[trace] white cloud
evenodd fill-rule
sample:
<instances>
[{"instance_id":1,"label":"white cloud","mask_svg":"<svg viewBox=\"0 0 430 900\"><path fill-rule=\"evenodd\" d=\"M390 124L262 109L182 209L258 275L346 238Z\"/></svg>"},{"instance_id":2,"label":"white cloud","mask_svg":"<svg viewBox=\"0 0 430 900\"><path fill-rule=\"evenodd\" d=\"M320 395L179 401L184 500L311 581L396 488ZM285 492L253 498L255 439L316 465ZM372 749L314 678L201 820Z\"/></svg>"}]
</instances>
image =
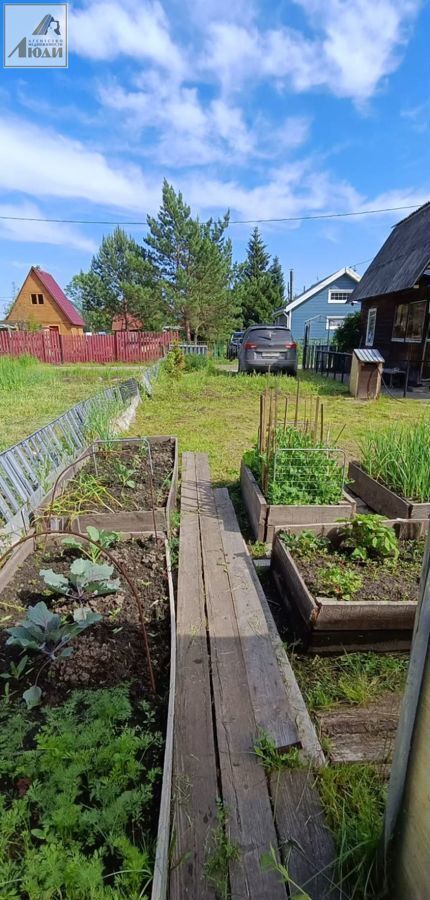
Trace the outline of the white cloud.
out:
<instances>
[{"instance_id":1,"label":"white cloud","mask_svg":"<svg viewBox=\"0 0 430 900\"><path fill-rule=\"evenodd\" d=\"M9 191L18 191L40 199L45 197L78 198L107 207L115 207L140 211L157 203L159 192L152 179L146 182L139 167L123 164L114 166L103 154L87 147L82 143L45 128L41 128L23 119L3 117L0 121L0 186ZM64 210L59 203L59 214Z\"/></svg>"},{"instance_id":2,"label":"white cloud","mask_svg":"<svg viewBox=\"0 0 430 900\"><path fill-rule=\"evenodd\" d=\"M94 241L80 233L78 229L70 225L60 223L44 222L18 221L16 217L33 218L42 218L44 214L39 207L31 203L20 203L18 204L0 204L0 232L1 238L18 242L24 242L64 246L87 252L94 252L96 248ZM1 216L9 216L10 218L2 221ZM10 264L15 266L21 265L13 262Z\"/></svg>"},{"instance_id":3,"label":"white cloud","mask_svg":"<svg viewBox=\"0 0 430 900\"><path fill-rule=\"evenodd\" d=\"M71 8L69 18L70 51L91 59L102 60L112 60L122 55L128 56L137 60L149 60L168 70L179 72L184 71L184 61L181 53L169 34L169 23L160 2L147 2L127 0L120 2L116 0L91 0L82 8Z\"/></svg>"},{"instance_id":4,"label":"white cloud","mask_svg":"<svg viewBox=\"0 0 430 900\"><path fill-rule=\"evenodd\" d=\"M213 22L209 25L206 45L201 60L202 67L220 79L224 88L230 91L241 88L248 79L257 81L269 79L277 83L286 83L299 93L323 86L337 96L350 98L361 104L372 96L383 78L399 65L401 48L406 43L412 21L420 6L420 0L342 0L295 0L303 9L309 21L309 33L284 26L273 29L259 30L254 25L247 27L225 22Z\"/></svg>"}]
</instances>

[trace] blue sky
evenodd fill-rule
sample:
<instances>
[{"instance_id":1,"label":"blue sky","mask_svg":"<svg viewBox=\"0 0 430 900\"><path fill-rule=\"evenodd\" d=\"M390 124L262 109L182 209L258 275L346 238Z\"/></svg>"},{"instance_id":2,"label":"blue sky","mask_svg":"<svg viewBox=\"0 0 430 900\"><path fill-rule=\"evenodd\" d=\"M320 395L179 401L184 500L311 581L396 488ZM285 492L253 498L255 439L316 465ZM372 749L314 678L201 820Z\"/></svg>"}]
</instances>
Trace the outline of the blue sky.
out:
<instances>
[{"instance_id":1,"label":"blue sky","mask_svg":"<svg viewBox=\"0 0 430 900\"><path fill-rule=\"evenodd\" d=\"M69 70L0 70L0 215L54 218L143 221L158 208L163 176L181 190L194 211L204 218L230 208L232 219L244 220L355 211L422 203L430 196L428 35L430 28L430 4L412 0L298 0L292 2L229 0L173 0L163 3L138 0L86 0L69 5ZM344 265L358 264L362 273L395 222L408 212L341 220L260 225L270 253L278 254L286 270L293 266L298 290ZM48 269L64 288L74 273L86 268L107 226L0 221L0 312L11 294L13 281L19 286L31 264ZM243 258L251 226L235 225L230 228L236 258ZM144 227L127 228L140 241Z\"/></svg>"}]
</instances>

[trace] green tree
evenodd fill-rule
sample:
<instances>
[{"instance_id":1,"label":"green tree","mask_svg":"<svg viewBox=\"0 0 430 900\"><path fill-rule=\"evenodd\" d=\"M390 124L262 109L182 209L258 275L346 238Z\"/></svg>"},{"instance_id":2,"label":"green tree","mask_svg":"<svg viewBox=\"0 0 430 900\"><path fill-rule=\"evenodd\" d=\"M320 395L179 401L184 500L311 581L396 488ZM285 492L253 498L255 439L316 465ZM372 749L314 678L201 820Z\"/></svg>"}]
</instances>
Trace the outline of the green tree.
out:
<instances>
[{"instance_id":1,"label":"green tree","mask_svg":"<svg viewBox=\"0 0 430 900\"><path fill-rule=\"evenodd\" d=\"M272 264L270 268L270 272L272 277L273 284L277 291L279 299L279 306L282 306L285 300L285 283L283 271L278 255L273 258Z\"/></svg>"},{"instance_id":2,"label":"green tree","mask_svg":"<svg viewBox=\"0 0 430 900\"><path fill-rule=\"evenodd\" d=\"M107 330L111 328L113 318L118 315L123 316L125 327L129 316L136 316L142 321L146 330L152 330L155 322L163 322L162 296L157 287L157 280L151 264L141 247L118 226L112 234L103 238L98 252L94 255L88 273L81 272L73 278L67 289L71 298L81 310L87 325L96 330Z\"/></svg>"},{"instance_id":3,"label":"green tree","mask_svg":"<svg viewBox=\"0 0 430 900\"><path fill-rule=\"evenodd\" d=\"M242 266L240 280L237 288L241 302L244 326L272 321L274 310L282 304L280 297L279 285L275 280L274 274L269 265L270 257L257 226L252 233L248 244L246 260Z\"/></svg>"},{"instance_id":4,"label":"green tree","mask_svg":"<svg viewBox=\"0 0 430 900\"><path fill-rule=\"evenodd\" d=\"M361 332L361 311L347 315L342 324L337 328L333 338L333 342L337 347L339 351L349 353L360 346Z\"/></svg>"},{"instance_id":5,"label":"green tree","mask_svg":"<svg viewBox=\"0 0 430 900\"><path fill-rule=\"evenodd\" d=\"M190 208L185 202L181 192L176 193L173 187L164 179L162 193L162 202L157 217L148 216L148 233L144 239L150 263L155 273L172 322L176 323L184 330L187 340L224 335L235 321L235 301L231 289L231 245L225 234L229 220L228 214L218 220L209 220L203 223L192 217Z\"/></svg>"}]
</instances>

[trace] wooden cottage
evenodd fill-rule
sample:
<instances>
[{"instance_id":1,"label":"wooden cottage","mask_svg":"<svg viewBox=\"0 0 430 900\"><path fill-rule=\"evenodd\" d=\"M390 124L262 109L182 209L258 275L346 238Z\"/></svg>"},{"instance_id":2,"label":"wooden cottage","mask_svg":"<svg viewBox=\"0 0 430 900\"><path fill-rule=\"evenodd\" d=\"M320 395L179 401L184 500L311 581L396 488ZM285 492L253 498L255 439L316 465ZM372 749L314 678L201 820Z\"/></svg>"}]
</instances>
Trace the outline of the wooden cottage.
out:
<instances>
[{"instance_id":1,"label":"wooden cottage","mask_svg":"<svg viewBox=\"0 0 430 900\"><path fill-rule=\"evenodd\" d=\"M408 372L410 382L419 383L430 378L430 203L426 203L396 225L351 295L351 301L360 301L362 305L362 325L361 346L378 349L384 358L387 370Z\"/></svg>"},{"instance_id":2,"label":"wooden cottage","mask_svg":"<svg viewBox=\"0 0 430 900\"><path fill-rule=\"evenodd\" d=\"M25 329L40 328L44 330L56 332L63 335L70 335L83 334L84 323L80 314L51 275L37 267L32 266L5 321L9 324L16 324Z\"/></svg>"}]
</instances>

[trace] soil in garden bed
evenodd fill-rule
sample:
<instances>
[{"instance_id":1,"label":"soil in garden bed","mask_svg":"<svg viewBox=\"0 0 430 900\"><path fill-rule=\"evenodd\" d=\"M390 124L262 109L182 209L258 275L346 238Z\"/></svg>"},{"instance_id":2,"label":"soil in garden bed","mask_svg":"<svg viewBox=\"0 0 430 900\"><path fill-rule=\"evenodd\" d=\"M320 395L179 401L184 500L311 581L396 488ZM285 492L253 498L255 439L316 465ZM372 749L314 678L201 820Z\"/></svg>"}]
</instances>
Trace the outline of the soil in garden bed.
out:
<instances>
[{"instance_id":1,"label":"soil in garden bed","mask_svg":"<svg viewBox=\"0 0 430 900\"><path fill-rule=\"evenodd\" d=\"M418 599L418 594L424 548L424 542L405 541L399 543L399 556L397 562L370 560L364 562L356 561L339 553L315 553L309 558L293 554L293 558L306 585L313 597L324 597L342 600L342 591L328 588L323 575L329 567L338 566L341 578L343 572L353 572L362 578L361 586L350 597L350 601L378 601L382 600L399 601L413 601Z\"/></svg>"},{"instance_id":2,"label":"soil in garden bed","mask_svg":"<svg viewBox=\"0 0 430 900\"><path fill-rule=\"evenodd\" d=\"M7 644L6 628L25 618L25 608L43 600L52 611L66 617L79 604L48 590L38 571L49 567L58 573L68 573L71 562L81 553L56 546L29 555L0 596L0 674L9 673L26 652L32 670L0 682L0 799L5 839L0 854L0 873L15 888L6 897L30 900L43 896L71 898L96 896L103 900L113 897L134 899L148 894L158 822L164 751L164 736L168 697L170 650L169 593L164 543L148 537L117 544L110 550L136 584L143 605L157 690L157 695L152 694L136 602L124 578L117 593L84 599L84 604L104 617L73 640L73 656L55 661L41 673L37 681L43 692L41 705L28 712L21 700L22 692L33 684L45 657Z\"/></svg>"},{"instance_id":3,"label":"soil in garden bed","mask_svg":"<svg viewBox=\"0 0 430 900\"><path fill-rule=\"evenodd\" d=\"M136 700L148 696L149 683L147 667L136 602L126 582L120 578L121 586L115 594L85 599L84 605L103 616L102 621L87 630L75 640L73 656L57 661L43 673L39 682L44 694L44 704L51 705L61 703L71 689L110 687L124 681L132 681ZM168 587L164 545L149 537L116 544L110 551L131 577L141 598L148 635L158 694L164 697L168 688L170 639ZM1 595L0 615L8 618L3 627L10 627L25 616L25 608L43 600L52 611L64 616L72 612L78 604L53 593L46 585L39 573L41 569L51 568L58 573L67 574L73 560L79 556L79 552L58 548L40 550L32 554L23 562ZM0 633L0 667L3 672L9 670L11 660L17 661L19 657L18 648L6 646L7 633L2 629ZM20 692L24 690L34 681L34 671L26 682L25 677L19 681ZM117 577L118 573L114 571L112 577ZM22 612L16 609L23 606Z\"/></svg>"},{"instance_id":4,"label":"soil in garden bed","mask_svg":"<svg viewBox=\"0 0 430 900\"><path fill-rule=\"evenodd\" d=\"M55 500L54 510L61 516L64 502L69 500L71 506L82 512L150 510L154 502L155 507L166 506L173 474L175 445L172 439L159 442L150 442L153 473L151 492L151 471L148 450L145 445L114 446L106 450L98 451L95 458L91 457L77 476L68 483L62 495ZM90 481L94 481L94 490L89 489Z\"/></svg>"}]
</instances>

